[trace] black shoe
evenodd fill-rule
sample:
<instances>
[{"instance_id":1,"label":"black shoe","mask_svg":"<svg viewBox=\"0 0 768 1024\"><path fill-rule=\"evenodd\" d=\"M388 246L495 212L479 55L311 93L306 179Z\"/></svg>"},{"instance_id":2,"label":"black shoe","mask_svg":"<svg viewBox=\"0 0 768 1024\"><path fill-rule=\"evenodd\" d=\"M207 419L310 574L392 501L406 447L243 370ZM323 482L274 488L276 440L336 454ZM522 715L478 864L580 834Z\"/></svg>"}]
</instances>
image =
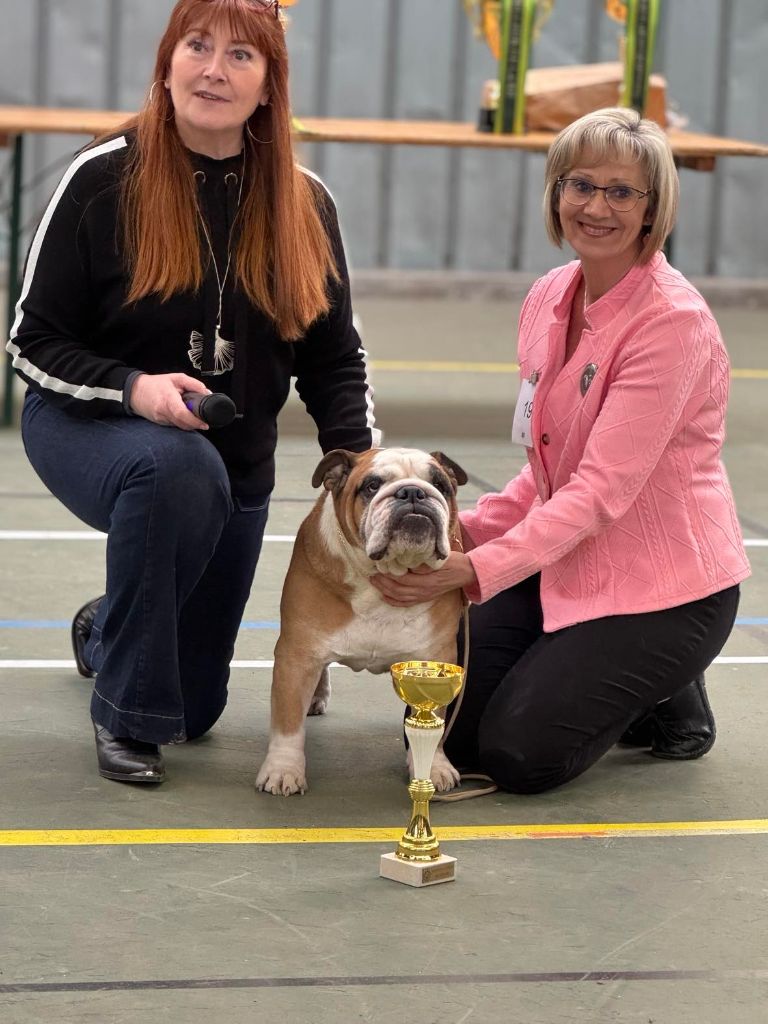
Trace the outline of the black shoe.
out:
<instances>
[{"instance_id":1,"label":"black shoe","mask_svg":"<svg viewBox=\"0 0 768 1024\"><path fill-rule=\"evenodd\" d=\"M659 703L649 712L645 712L624 732L619 741L622 745L650 748L649 753L657 758L679 760L696 759L707 753L713 747L716 737L716 726L706 692L703 675L689 684L671 698Z\"/></svg>"},{"instance_id":2,"label":"black shoe","mask_svg":"<svg viewBox=\"0 0 768 1024\"><path fill-rule=\"evenodd\" d=\"M161 752L158 745L127 738L116 738L103 727L94 722L97 754L100 775L105 778L120 781L143 783L159 783L165 780L165 768Z\"/></svg>"},{"instance_id":3,"label":"black shoe","mask_svg":"<svg viewBox=\"0 0 768 1024\"><path fill-rule=\"evenodd\" d=\"M711 750L716 738L716 726L705 688L703 675L689 684L671 698L658 705L655 710L655 728L651 754L657 758L686 760L699 758Z\"/></svg>"},{"instance_id":4,"label":"black shoe","mask_svg":"<svg viewBox=\"0 0 768 1024\"><path fill-rule=\"evenodd\" d=\"M71 639L78 673L85 678L92 678L97 674L86 661L84 651L91 634L96 613L105 595L103 595L90 601L81 607L75 615L71 626Z\"/></svg>"}]
</instances>

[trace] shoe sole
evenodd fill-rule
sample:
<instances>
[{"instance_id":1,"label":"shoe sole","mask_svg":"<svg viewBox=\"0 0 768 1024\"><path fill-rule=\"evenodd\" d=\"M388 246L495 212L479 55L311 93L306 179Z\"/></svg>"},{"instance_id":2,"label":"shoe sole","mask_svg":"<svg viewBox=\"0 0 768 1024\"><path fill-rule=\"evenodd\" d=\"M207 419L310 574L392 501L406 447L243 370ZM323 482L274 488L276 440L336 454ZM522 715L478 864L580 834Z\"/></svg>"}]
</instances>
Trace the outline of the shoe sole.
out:
<instances>
[{"instance_id":1,"label":"shoe sole","mask_svg":"<svg viewBox=\"0 0 768 1024\"><path fill-rule=\"evenodd\" d=\"M652 749L648 752L650 755L662 760L678 760L682 761L699 759L708 753L712 748L716 740L716 735L713 735L708 743L700 749L687 754L681 755L670 754L656 751Z\"/></svg>"},{"instance_id":2,"label":"shoe sole","mask_svg":"<svg viewBox=\"0 0 768 1024\"><path fill-rule=\"evenodd\" d=\"M109 780L136 783L148 783L153 784L162 783L166 777L165 772L161 775L135 775L113 772L99 768L99 775L104 778Z\"/></svg>"}]
</instances>

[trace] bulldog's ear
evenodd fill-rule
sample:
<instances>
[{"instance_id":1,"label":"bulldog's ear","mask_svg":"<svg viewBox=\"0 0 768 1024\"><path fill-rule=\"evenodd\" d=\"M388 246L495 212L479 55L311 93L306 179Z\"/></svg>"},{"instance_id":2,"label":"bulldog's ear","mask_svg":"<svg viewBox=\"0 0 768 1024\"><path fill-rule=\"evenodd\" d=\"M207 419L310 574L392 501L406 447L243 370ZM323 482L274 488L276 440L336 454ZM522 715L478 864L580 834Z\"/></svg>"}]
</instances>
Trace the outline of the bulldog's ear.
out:
<instances>
[{"instance_id":1,"label":"bulldog's ear","mask_svg":"<svg viewBox=\"0 0 768 1024\"><path fill-rule=\"evenodd\" d=\"M342 449L336 449L325 455L314 471L311 482L313 487L318 487L322 484L326 490L332 490L335 494L344 486L349 475L357 460L356 454Z\"/></svg>"},{"instance_id":2,"label":"bulldog's ear","mask_svg":"<svg viewBox=\"0 0 768 1024\"><path fill-rule=\"evenodd\" d=\"M455 487L468 483L468 478L466 472L455 462L441 452L437 451L429 454L446 470Z\"/></svg>"}]
</instances>

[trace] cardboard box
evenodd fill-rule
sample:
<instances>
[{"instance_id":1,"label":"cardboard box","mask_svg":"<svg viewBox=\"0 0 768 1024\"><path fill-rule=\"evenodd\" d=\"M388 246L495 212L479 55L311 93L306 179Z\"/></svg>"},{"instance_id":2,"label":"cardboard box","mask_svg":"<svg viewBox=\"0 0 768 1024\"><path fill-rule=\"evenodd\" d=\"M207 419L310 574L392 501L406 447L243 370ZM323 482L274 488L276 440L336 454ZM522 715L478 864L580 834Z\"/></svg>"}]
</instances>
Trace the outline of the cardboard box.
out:
<instances>
[{"instance_id":1,"label":"cardboard box","mask_svg":"<svg viewBox=\"0 0 768 1024\"><path fill-rule=\"evenodd\" d=\"M525 118L527 131L558 131L579 117L595 110L618 105L623 82L624 67L618 62L528 69L525 88L526 98ZM661 75L651 74L649 82L647 103L644 116L655 121L663 128L667 128L666 109L666 81Z\"/></svg>"}]
</instances>

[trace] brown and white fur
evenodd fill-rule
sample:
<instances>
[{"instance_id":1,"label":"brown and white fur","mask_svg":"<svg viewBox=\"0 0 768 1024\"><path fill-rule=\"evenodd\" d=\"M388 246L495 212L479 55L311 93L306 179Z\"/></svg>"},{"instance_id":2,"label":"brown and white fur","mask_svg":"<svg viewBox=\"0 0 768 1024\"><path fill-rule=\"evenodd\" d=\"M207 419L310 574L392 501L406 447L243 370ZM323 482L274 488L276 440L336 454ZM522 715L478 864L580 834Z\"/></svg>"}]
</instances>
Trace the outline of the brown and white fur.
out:
<instances>
[{"instance_id":1,"label":"brown and white fur","mask_svg":"<svg viewBox=\"0 0 768 1024\"><path fill-rule=\"evenodd\" d=\"M468 480L463 470L440 452L429 454L415 449L391 448L358 453L336 450L323 457L313 476L312 485L326 488L299 529L281 598L281 631L276 645L271 700L271 728L268 752L256 778L257 789L284 796L307 790L304 717L324 713L330 700L329 665L335 661L358 671L387 673L393 663L405 660L455 661L457 631L462 609L462 594L457 589L427 603L404 608L389 606L369 580L377 571L399 575L422 563L436 568L446 560L458 534L456 488ZM437 790L450 790L460 778L440 748L433 762L431 776Z\"/></svg>"}]
</instances>

